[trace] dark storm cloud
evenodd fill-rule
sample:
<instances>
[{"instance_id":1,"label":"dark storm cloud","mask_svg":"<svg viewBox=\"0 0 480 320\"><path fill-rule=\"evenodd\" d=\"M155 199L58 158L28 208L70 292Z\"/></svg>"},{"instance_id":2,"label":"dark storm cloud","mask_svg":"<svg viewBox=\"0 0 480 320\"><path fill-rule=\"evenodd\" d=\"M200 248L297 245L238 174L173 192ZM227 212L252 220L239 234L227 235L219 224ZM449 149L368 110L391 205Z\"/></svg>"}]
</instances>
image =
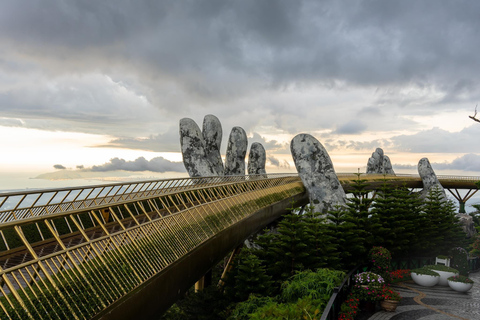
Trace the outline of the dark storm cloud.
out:
<instances>
[{"instance_id":1,"label":"dark storm cloud","mask_svg":"<svg viewBox=\"0 0 480 320\"><path fill-rule=\"evenodd\" d=\"M363 132L367 127L362 121L356 120L352 120L348 122L343 124L334 131L333 133L338 134L359 134Z\"/></svg>"},{"instance_id":2,"label":"dark storm cloud","mask_svg":"<svg viewBox=\"0 0 480 320\"><path fill-rule=\"evenodd\" d=\"M433 169L444 170L454 170L471 171L476 172L480 171L480 155L472 154L467 154L457 158L451 162L436 163L432 163ZM394 164L393 167L395 169L417 169L417 165Z\"/></svg>"},{"instance_id":3,"label":"dark storm cloud","mask_svg":"<svg viewBox=\"0 0 480 320\"><path fill-rule=\"evenodd\" d=\"M281 144L276 140L267 140L259 134L255 132L254 131L253 136L254 137L248 138L248 142L250 147L252 143L257 142L262 144L265 149L267 153L270 152L274 152L280 150L284 151L285 149L286 151L286 146Z\"/></svg>"},{"instance_id":4,"label":"dark storm cloud","mask_svg":"<svg viewBox=\"0 0 480 320\"><path fill-rule=\"evenodd\" d=\"M345 80L361 84L377 84L386 82L395 84L416 81L428 83L439 76L442 84L453 90L462 81L476 81L478 61L476 57L480 42L476 35L480 22L475 12L480 12L480 3L463 1L457 2L415 1L365 1L352 4L346 1L222 1L170 1L152 2L108 1L99 3L83 1L67 3L51 0L47 1L32 1L28 7L17 1L4 1L0 6L0 36L12 43L23 43L27 46L40 47L47 51L61 49L68 53L82 51L90 55L107 58L109 54L116 58L127 59L132 65L139 64L156 73L175 75L191 90L202 96L222 95L228 84L214 88L209 85L227 75L234 76L230 81L240 80L245 75L265 78L272 84L299 82ZM458 74L453 81L449 76ZM90 52L95 47L98 53Z\"/></svg>"},{"instance_id":5,"label":"dark storm cloud","mask_svg":"<svg viewBox=\"0 0 480 320\"><path fill-rule=\"evenodd\" d=\"M457 158L450 163L437 163L436 162L435 167L439 169L449 169L469 171L480 171L480 155L472 154L467 154L463 156L458 158Z\"/></svg>"},{"instance_id":6,"label":"dark storm cloud","mask_svg":"<svg viewBox=\"0 0 480 320\"><path fill-rule=\"evenodd\" d=\"M280 165L280 161L276 158L272 156L268 157L267 158L268 162L273 166L279 167Z\"/></svg>"},{"instance_id":7,"label":"dark storm cloud","mask_svg":"<svg viewBox=\"0 0 480 320\"><path fill-rule=\"evenodd\" d=\"M143 150L158 152L179 152L180 150L178 127L171 126L165 134L151 135L149 137L141 138L120 138L114 139L110 141L105 145L97 145L94 147L109 148L121 148Z\"/></svg>"},{"instance_id":8,"label":"dark storm cloud","mask_svg":"<svg viewBox=\"0 0 480 320\"><path fill-rule=\"evenodd\" d=\"M281 161L273 156L268 156L267 158L267 162L272 166L280 168L290 169L291 166L290 165L286 160L283 160L283 162L279 162Z\"/></svg>"},{"instance_id":9,"label":"dark storm cloud","mask_svg":"<svg viewBox=\"0 0 480 320\"><path fill-rule=\"evenodd\" d=\"M478 142L478 138L480 135L480 125L475 124L458 132L449 132L440 128L436 127L432 129L423 131L412 135L402 135L394 137L391 139L397 150L409 152L422 153L466 153L471 152L480 153L480 145Z\"/></svg>"},{"instance_id":10,"label":"dark storm cloud","mask_svg":"<svg viewBox=\"0 0 480 320\"><path fill-rule=\"evenodd\" d=\"M175 172L185 172L184 166L182 162L173 162L163 158L164 157L157 157L147 160L142 157L140 157L133 161L127 161L123 159L117 158L113 158L107 163L100 165L93 166L90 168L83 169L86 171L102 172L111 171L121 170L128 171L141 171L164 172L170 171Z\"/></svg>"},{"instance_id":11,"label":"dark storm cloud","mask_svg":"<svg viewBox=\"0 0 480 320\"><path fill-rule=\"evenodd\" d=\"M114 136L112 143L120 147L168 151L178 142L166 133L182 117L200 118L209 113L217 115L227 129L237 125L253 133L258 125L270 125L292 134L323 129L337 130L338 134L357 134L367 130L419 130L415 123L400 117L404 116L470 108L480 99L478 74L480 41L478 37L480 2L464 1L342 1L207 0L203 1L89 1L31 0L27 5L20 1L9 0L0 2L0 109L7 125L107 134ZM404 150L420 147L419 142L400 136L398 140ZM168 139L156 139L165 134Z\"/></svg>"}]
</instances>

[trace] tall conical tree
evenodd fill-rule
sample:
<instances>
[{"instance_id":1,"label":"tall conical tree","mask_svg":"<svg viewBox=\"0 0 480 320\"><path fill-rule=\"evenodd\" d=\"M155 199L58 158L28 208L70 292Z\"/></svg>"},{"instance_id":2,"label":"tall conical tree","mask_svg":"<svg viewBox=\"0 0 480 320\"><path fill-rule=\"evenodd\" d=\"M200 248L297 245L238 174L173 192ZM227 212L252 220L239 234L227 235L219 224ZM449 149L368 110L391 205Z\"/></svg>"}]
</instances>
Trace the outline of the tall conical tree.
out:
<instances>
[{"instance_id":1,"label":"tall conical tree","mask_svg":"<svg viewBox=\"0 0 480 320\"><path fill-rule=\"evenodd\" d=\"M284 216L281 222L279 222L278 234L272 247L272 249L276 254L277 260L274 264L274 268L275 274L279 276L282 281L292 276L296 271L300 271L304 269L308 258L305 229L305 225L302 220L302 215L292 211Z\"/></svg>"},{"instance_id":2,"label":"tall conical tree","mask_svg":"<svg viewBox=\"0 0 480 320\"><path fill-rule=\"evenodd\" d=\"M393 187L385 181L376 197L371 209L372 217L378 222L379 227L373 230L376 246L382 246L388 249L394 257L398 258L409 255L412 248L417 242L418 227L416 221L420 211L421 202L416 195L411 193L405 186L401 187Z\"/></svg>"},{"instance_id":3,"label":"tall conical tree","mask_svg":"<svg viewBox=\"0 0 480 320\"><path fill-rule=\"evenodd\" d=\"M357 244L364 249L351 252L351 258L353 263L360 263L366 260L366 254L374 244L374 239L372 231L373 230L378 227L378 223L373 219L371 219L369 210L373 200L373 197L369 197L369 193L366 189L366 180L360 178L360 174L358 174L358 178L352 182L351 186L354 190L350 193L354 196L347 199L347 203L348 219L355 224L355 228L350 231L352 232L356 232L356 238L361 242Z\"/></svg>"},{"instance_id":4,"label":"tall conical tree","mask_svg":"<svg viewBox=\"0 0 480 320\"><path fill-rule=\"evenodd\" d=\"M422 209L422 214L425 219L424 223L420 232L422 242L425 248L425 253L432 254L444 254L453 247L464 245L465 235L459 223L458 217L456 216L454 204L450 201L444 199L440 190L437 188L431 190L424 202Z\"/></svg>"},{"instance_id":5,"label":"tall conical tree","mask_svg":"<svg viewBox=\"0 0 480 320\"><path fill-rule=\"evenodd\" d=\"M302 220L305 225L306 242L307 246L306 248L308 255L306 259L306 264L304 268L313 270L324 267L331 267L336 264L339 255L337 246L334 241L334 238L329 231L327 220L324 215L318 212L313 212L313 206L307 206Z\"/></svg>"},{"instance_id":6,"label":"tall conical tree","mask_svg":"<svg viewBox=\"0 0 480 320\"><path fill-rule=\"evenodd\" d=\"M327 213L328 225L327 223L328 233L333 237L332 242L337 248L338 256L332 256L329 261L329 267L336 269L349 269L359 263L355 260L358 252L363 252L366 250L363 246L364 238L361 238L361 230L359 230L355 219L345 207L337 207L333 210L331 210Z\"/></svg>"},{"instance_id":7,"label":"tall conical tree","mask_svg":"<svg viewBox=\"0 0 480 320\"><path fill-rule=\"evenodd\" d=\"M253 250L244 248L235 261L235 264L231 274L229 276L233 278L234 281L229 283L228 288L226 288L226 292L227 296L231 296L233 300L240 301L247 300L250 294L269 295L272 291L272 284L271 277L267 275L265 266L262 265L260 260L255 253L259 250Z\"/></svg>"}]
</instances>

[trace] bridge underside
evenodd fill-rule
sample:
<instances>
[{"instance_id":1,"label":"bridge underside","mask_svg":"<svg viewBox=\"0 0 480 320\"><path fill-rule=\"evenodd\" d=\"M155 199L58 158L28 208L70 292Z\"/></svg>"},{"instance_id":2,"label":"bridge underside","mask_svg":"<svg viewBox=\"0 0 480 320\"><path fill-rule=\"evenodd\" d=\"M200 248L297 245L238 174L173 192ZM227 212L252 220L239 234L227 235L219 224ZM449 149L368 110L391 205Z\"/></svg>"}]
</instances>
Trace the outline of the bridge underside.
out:
<instances>
[{"instance_id":1,"label":"bridge underside","mask_svg":"<svg viewBox=\"0 0 480 320\"><path fill-rule=\"evenodd\" d=\"M242 243L246 238L262 229L285 213L287 208L291 206L292 201L297 205L302 205L308 202L308 196L304 193L275 203L254 213L235 224L217 234L203 243L194 250L169 266L155 276L96 316L94 319L152 319L161 315L176 301L183 296L188 289L200 278L219 262L230 252Z\"/></svg>"}]
</instances>

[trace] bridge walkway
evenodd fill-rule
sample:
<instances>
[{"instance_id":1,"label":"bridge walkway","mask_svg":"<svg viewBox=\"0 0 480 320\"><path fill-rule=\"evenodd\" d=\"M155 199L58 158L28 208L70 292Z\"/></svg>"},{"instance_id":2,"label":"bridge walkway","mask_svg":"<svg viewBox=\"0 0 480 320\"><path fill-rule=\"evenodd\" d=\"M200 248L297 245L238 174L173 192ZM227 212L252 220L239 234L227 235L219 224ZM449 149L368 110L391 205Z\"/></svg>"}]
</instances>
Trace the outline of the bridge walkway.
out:
<instances>
[{"instance_id":1,"label":"bridge walkway","mask_svg":"<svg viewBox=\"0 0 480 320\"><path fill-rule=\"evenodd\" d=\"M291 200L306 201L303 185L296 175L278 174L269 176L220 177L147 181L129 183L0 194L0 232L3 242L3 251L0 247L0 313L12 318L56 319L111 318L132 308L132 304L141 305L131 292L150 290L154 282L164 285L168 274L187 269L185 256L194 256L197 250L210 259L203 269L190 270L191 276L176 275L177 279L184 277L182 287L187 288L209 268L215 260L219 260L246 237L277 217L289 205ZM385 180L415 188L422 187L419 176L404 176L363 175L371 189L377 189ZM476 177L449 177L439 177L443 184L458 188L476 189ZM338 174L347 192L349 183L359 177L354 174ZM216 248L224 248L215 254L208 253L207 243ZM178 292L167 299L162 295L166 306L182 292ZM169 285L177 292L181 280ZM254 227L245 225L245 221L255 222ZM197 257L196 263L201 266L203 257ZM224 243L214 244L220 238ZM257 219L251 213L257 213Z\"/></svg>"}]
</instances>

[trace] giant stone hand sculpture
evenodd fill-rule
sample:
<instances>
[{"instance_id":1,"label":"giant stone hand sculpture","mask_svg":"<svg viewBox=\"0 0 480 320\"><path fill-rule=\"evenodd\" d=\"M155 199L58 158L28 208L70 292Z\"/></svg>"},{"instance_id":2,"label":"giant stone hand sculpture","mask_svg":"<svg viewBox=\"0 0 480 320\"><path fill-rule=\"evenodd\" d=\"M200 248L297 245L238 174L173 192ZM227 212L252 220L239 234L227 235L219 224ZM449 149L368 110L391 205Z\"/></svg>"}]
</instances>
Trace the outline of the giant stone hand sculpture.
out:
<instances>
[{"instance_id":1,"label":"giant stone hand sculpture","mask_svg":"<svg viewBox=\"0 0 480 320\"><path fill-rule=\"evenodd\" d=\"M418 164L418 171L423 183L423 189L420 193L420 198L425 199L428 195L431 190L436 188L441 192L442 198L445 202L447 199L446 194L444 189L437 177L428 159L429 158L422 158Z\"/></svg>"},{"instance_id":2,"label":"giant stone hand sculpture","mask_svg":"<svg viewBox=\"0 0 480 320\"><path fill-rule=\"evenodd\" d=\"M226 155L226 162L224 167L220 152L222 136L222 127L218 118L213 115L205 115L203 123L203 131L201 131L197 124L191 118L184 118L180 120L180 139L183 161L186 169L190 177L222 176L225 175L245 175L245 158L247 150L248 142L245 131L240 127L234 127L231 132L228 143ZM254 172L265 173L265 150L262 145L258 143L254 143L251 147L249 165L249 173Z\"/></svg>"},{"instance_id":3,"label":"giant stone hand sculpture","mask_svg":"<svg viewBox=\"0 0 480 320\"><path fill-rule=\"evenodd\" d=\"M227 148L225 166L225 176L234 175L245 175L245 159L247 148L248 143L246 134L242 127L233 127L229 137Z\"/></svg>"},{"instance_id":4,"label":"giant stone hand sculpture","mask_svg":"<svg viewBox=\"0 0 480 320\"><path fill-rule=\"evenodd\" d=\"M392 167L389 157L385 155L383 149L379 148L377 148L372 154L372 155L368 160L367 165L367 169L366 173L369 174L390 174L394 175L395 174Z\"/></svg>"},{"instance_id":5,"label":"giant stone hand sculpture","mask_svg":"<svg viewBox=\"0 0 480 320\"><path fill-rule=\"evenodd\" d=\"M265 166L266 160L266 153L264 148L262 144L255 142L251 145L249 156L247 170L248 168L248 174L251 175L262 174L266 174Z\"/></svg>"},{"instance_id":6,"label":"giant stone hand sculpture","mask_svg":"<svg viewBox=\"0 0 480 320\"><path fill-rule=\"evenodd\" d=\"M205 143L205 153L208 160L211 164L218 175L222 176L224 173L224 169L222 160L220 152L220 148L222 139L222 128L221 124L219 120L216 116L212 115L205 115L203 123L203 128L202 132Z\"/></svg>"},{"instance_id":7,"label":"giant stone hand sculpture","mask_svg":"<svg viewBox=\"0 0 480 320\"><path fill-rule=\"evenodd\" d=\"M206 156L205 147L205 142L201 131L196 123L192 119L186 118L180 119L180 138L183 161L186 169L190 177L202 177L218 175L213 166Z\"/></svg>"},{"instance_id":8,"label":"giant stone hand sculpture","mask_svg":"<svg viewBox=\"0 0 480 320\"><path fill-rule=\"evenodd\" d=\"M314 211L325 214L329 210L333 209L338 205L345 205L346 201L346 196L336 174L331 160L326 150L320 142L312 136L308 134L299 134L292 139L290 147L294 162L299 175L304 185L308 192L310 202L314 207Z\"/></svg>"}]
</instances>

